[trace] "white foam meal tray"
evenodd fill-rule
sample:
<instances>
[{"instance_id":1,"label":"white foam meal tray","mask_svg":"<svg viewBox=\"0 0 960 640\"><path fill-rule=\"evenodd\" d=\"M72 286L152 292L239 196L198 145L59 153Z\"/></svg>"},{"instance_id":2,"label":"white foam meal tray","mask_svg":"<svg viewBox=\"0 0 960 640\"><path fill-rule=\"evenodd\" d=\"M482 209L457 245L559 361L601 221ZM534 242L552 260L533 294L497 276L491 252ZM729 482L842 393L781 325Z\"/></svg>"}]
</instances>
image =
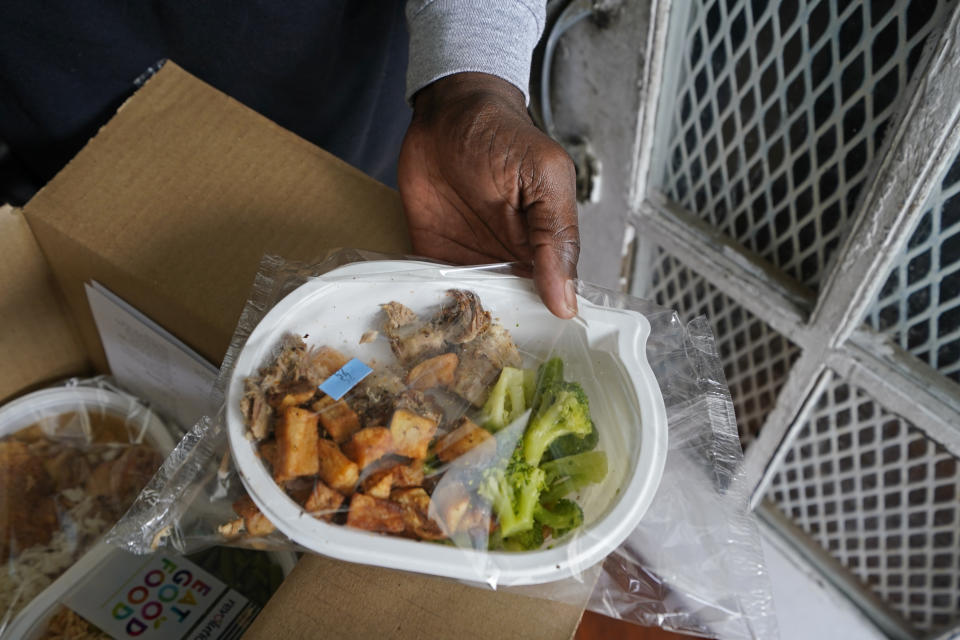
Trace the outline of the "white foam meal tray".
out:
<instances>
[{"instance_id":1,"label":"white foam meal tray","mask_svg":"<svg viewBox=\"0 0 960 640\"><path fill-rule=\"evenodd\" d=\"M641 313L599 306L580 298L578 317L565 321L552 316L539 299L530 280L484 269L465 270L409 261L374 261L346 265L302 285L273 307L253 331L237 359L227 394L227 421L231 451L247 491L260 510L290 539L317 553L349 561L502 586L544 583L577 575L615 550L638 524L656 492L663 470L667 449L667 424L662 396L645 354L651 325ZM325 344L365 361L390 362L393 357L384 339L361 345L360 336L382 324L379 305L395 299L419 313L431 314L452 287L476 291L484 307L507 328L531 367L554 352L583 352L585 363L565 357L565 378L581 382L590 400L592 416L601 436L599 447L608 455L609 471L604 482L580 494L578 501L584 509L585 525L549 549L525 552L487 552L387 536L329 523L309 516L278 487L256 453L255 443L247 438L240 408L244 380L265 365L285 332L306 336L308 344Z\"/></svg>"}]
</instances>

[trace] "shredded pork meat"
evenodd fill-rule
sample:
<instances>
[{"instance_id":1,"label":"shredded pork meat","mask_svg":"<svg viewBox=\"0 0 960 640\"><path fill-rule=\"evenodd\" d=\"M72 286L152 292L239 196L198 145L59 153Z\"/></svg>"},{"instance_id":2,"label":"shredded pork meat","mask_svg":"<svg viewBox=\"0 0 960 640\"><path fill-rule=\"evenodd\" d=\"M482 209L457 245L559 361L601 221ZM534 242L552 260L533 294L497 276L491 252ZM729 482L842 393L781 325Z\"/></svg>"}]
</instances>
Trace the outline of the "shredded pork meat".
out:
<instances>
[{"instance_id":1,"label":"shredded pork meat","mask_svg":"<svg viewBox=\"0 0 960 640\"><path fill-rule=\"evenodd\" d=\"M448 292L448 300L433 319L423 320L407 307L396 301L381 305L386 317L383 329L397 358L408 367L443 352L456 352L460 359L455 375L455 381L452 390L475 406L481 406L486 399L489 390L503 366L519 366L521 361L519 353L508 332L497 323L491 320L490 313L484 309L477 295L470 291L451 288Z\"/></svg>"},{"instance_id":2,"label":"shredded pork meat","mask_svg":"<svg viewBox=\"0 0 960 640\"><path fill-rule=\"evenodd\" d=\"M459 354L460 364L455 375L455 380L452 390L475 406L482 406L486 400L490 389L503 367L507 366L518 367L522 364L517 348L509 334L501 325L494 323L474 340L463 345Z\"/></svg>"},{"instance_id":3,"label":"shredded pork meat","mask_svg":"<svg viewBox=\"0 0 960 640\"><path fill-rule=\"evenodd\" d=\"M435 323L443 335L445 341L454 344L461 344L471 342L486 331L491 323L490 313L484 310L479 299L476 294L470 291L454 289L447 292L451 300L443 306Z\"/></svg>"}]
</instances>

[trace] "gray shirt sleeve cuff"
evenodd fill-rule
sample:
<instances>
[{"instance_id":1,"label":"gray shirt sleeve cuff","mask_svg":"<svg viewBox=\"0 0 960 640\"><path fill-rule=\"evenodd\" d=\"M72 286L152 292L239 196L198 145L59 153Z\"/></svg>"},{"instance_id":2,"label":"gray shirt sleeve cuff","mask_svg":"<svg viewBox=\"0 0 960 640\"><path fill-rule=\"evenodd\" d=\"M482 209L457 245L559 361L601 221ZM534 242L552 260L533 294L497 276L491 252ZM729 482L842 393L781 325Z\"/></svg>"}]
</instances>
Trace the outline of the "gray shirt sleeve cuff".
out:
<instances>
[{"instance_id":1,"label":"gray shirt sleeve cuff","mask_svg":"<svg viewBox=\"0 0 960 640\"><path fill-rule=\"evenodd\" d=\"M498 76L521 89L529 103L529 78L532 53L545 25L545 0L500 0L493 2L478 0L408 0L406 11L410 39L406 97L409 102L418 90L443 77L460 72L482 72Z\"/></svg>"}]
</instances>

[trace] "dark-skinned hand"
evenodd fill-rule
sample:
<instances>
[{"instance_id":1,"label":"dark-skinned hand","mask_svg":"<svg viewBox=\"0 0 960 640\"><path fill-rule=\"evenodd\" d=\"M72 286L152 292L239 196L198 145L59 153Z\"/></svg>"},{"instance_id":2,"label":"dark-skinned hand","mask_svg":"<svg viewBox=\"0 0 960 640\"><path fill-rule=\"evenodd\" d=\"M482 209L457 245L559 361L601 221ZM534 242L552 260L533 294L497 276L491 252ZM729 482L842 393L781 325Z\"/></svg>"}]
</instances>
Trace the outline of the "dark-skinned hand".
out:
<instances>
[{"instance_id":1,"label":"dark-skinned hand","mask_svg":"<svg viewBox=\"0 0 960 640\"><path fill-rule=\"evenodd\" d=\"M456 264L479 264L513 260L531 271L538 293L552 313L564 319L576 314L576 298L573 285L579 253L579 242L574 165L564 150L530 121L522 92L505 80L483 73L459 73L438 80L418 92L414 99L414 115L399 156L398 183L415 253Z\"/></svg>"}]
</instances>

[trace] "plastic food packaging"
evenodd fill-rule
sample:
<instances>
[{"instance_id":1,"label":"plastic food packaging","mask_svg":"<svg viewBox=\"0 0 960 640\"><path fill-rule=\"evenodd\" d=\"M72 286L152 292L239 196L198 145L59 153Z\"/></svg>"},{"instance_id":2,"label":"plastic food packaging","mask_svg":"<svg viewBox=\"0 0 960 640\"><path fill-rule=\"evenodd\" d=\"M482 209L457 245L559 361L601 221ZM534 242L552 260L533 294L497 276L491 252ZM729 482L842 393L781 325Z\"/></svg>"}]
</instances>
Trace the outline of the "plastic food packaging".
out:
<instances>
[{"instance_id":1,"label":"plastic food packaging","mask_svg":"<svg viewBox=\"0 0 960 640\"><path fill-rule=\"evenodd\" d=\"M734 484L712 482L720 473L735 474L741 457L733 414L699 413L695 406L705 398L730 402L709 332L688 331L672 313L645 302L578 283L580 314L572 321L557 320L541 305L530 280L513 274L510 265L457 268L345 250L311 266L265 257L217 382L223 409L194 425L110 536L110 541L138 554L166 547L185 554L212 544L305 550L345 560L432 574L491 588L514 588L525 595L583 603L599 579L602 591L595 607L610 616L702 633L721 620L727 637L772 637L756 633L773 629L770 595L755 526L740 496L727 496ZM696 592L698 611L714 617L661 615L683 599L652 599L635 592L633 574L670 576L671 566L684 566L688 546L715 543L742 572L719 571L710 593ZM693 518L704 501L719 504L722 519L697 523L696 539L680 539L662 510L650 520L663 495L670 495L669 517ZM690 408L689 419L674 432L679 406ZM673 473L673 461L697 473ZM691 437L705 444L699 451L690 446Z\"/></svg>"},{"instance_id":2,"label":"plastic food packaging","mask_svg":"<svg viewBox=\"0 0 960 640\"><path fill-rule=\"evenodd\" d=\"M186 615L177 629L172 615L156 617L165 621L151 629L154 638L176 638L194 624L197 615L191 610L208 604L213 597L244 604L243 611L237 611L235 627L252 619L296 562L292 552L261 553L240 549L209 548L186 559L169 555L152 557L148 561L106 544L101 536L118 520L175 445L167 425L137 399L117 388L105 377L84 380L72 379L62 385L30 393L0 408L0 449L3 453L0 523L3 528L3 552L8 567L1 579L4 614L0 637L22 640L58 639L93 639L139 635L139 626L147 624L123 598L123 588L134 576L150 571L150 564L195 572L206 571L203 594L199 590L171 601ZM172 587L156 584L154 590L170 596ZM73 609L93 618L100 614L100 627ZM157 605L145 604L149 616Z\"/></svg>"},{"instance_id":3,"label":"plastic food packaging","mask_svg":"<svg viewBox=\"0 0 960 640\"><path fill-rule=\"evenodd\" d=\"M290 552L266 553L244 549L213 547L186 558L161 552L140 558L100 541L13 620L1 636L23 640L104 640L142 636L145 632L159 640L180 640L199 630L202 636L212 639L234 637L249 625L284 578L295 567L296 555Z\"/></svg>"},{"instance_id":4,"label":"plastic food packaging","mask_svg":"<svg viewBox=\"0 0 960 640\"><path fill-rule=\"evenodd\" d=\"M134 398L114 387L104 377L87 380L72 380L61 386L33 392L0 408L0 551L7 568L0 577L0 611L3 615L0 636L6 636L5 629L35 615L36 603L47 601L70 585L76 566L94 563L106 552L96 541L120 518L175 444L162 420Z\"/></svg>"}]
</instances>

